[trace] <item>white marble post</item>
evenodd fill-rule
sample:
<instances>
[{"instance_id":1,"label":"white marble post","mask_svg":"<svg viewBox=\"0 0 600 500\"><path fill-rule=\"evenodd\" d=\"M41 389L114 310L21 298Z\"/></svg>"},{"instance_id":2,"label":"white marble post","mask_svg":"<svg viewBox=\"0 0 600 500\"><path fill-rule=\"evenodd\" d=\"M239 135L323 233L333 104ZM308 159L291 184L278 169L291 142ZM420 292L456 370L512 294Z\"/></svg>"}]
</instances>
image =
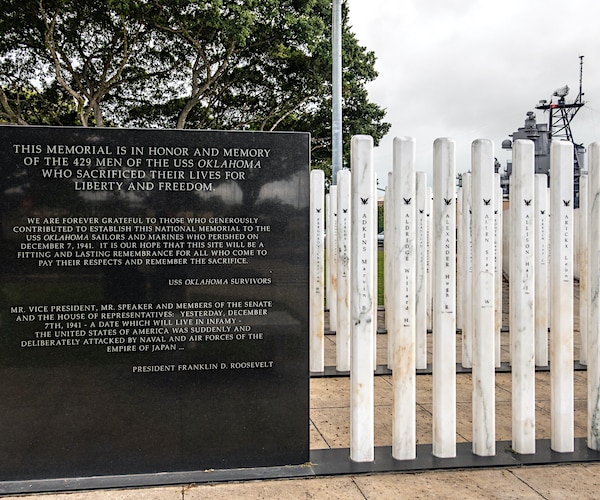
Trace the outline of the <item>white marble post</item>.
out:
<instances>
[{"instance_id":1,"label":"white marble post","mask_svg":"<svg viewBox=\"0 0 600 500\"><path fill-rule=\"evenodd\" d=\"M393 366L393 336L392 334L395 314L393 292L394 294L393 281L393 264L396 247L393 239L395 231L394 231L393 172L388 172L388 182L386 190L386 204L384 238L384 261L385 265L384 276L384 287L386 296L385 311L385 315L387 335L387 365L390 370Z\"/></svg>"},{"instance_id":2,"label":"white marble post","mask_svg":"<svg viewBox=\"0 0 600 500\"><path fill-rule=\"evenodd\" d=\"M503 272L502 268L503 256L502 248L503 228L503 194L500 182L500 174L494 174L496 191L494 212L495 218L495 244L495 318L495 367L501 367L501 336L503 307Z\"/></svg>"},{"instance_id":3,"label":"white marble post","mask_svg":"<svg viewBox=\"0 0 600 500\"><path fill-rule=\"evenodd\" d=\"M373 220L375 221L374 236L371 242L373 249L373 255L374 255L372 275L373 281L372 289L374 290L373 311L373 315L375 319L372 326L373 354L373 368L375 372L377 368L377 353L378 317L378 262L379 258L377 237L378 231L378 203L377 176L375 175L373 186L373 198L375 202L372 207L373 213Z\"/></svg>"},{"instance_id":4,"label":"white marble post","mask_svg":"<svg viewBox=\"0 0 600 500\"><path fill-rule=\"evenodd\" d=\"M574 229L573 198L573 145L566 141L552 141L551 146L550 173L551 177L550 192L551 259L550 264L551 298L550 356L551 378L551 449L558 452L572 452L574 448L574 436L573 339L573 235Z\"/></svg>"},{"instance_id":5,"label":"white marble post","mask_svg":"<svg viewBox=\"0 0 600 500\"><path fill-rule=\"evenodd\" d=\"M416 369L427 369L427 321L429 305L427 301L428 296L427 269L428 238L427 220L427 216L429 209L429 201L427 181L427 174L424 172L416 172L416 271L415 275L416 283L416 325L415 330L416 344Z\"/></svg>"},{"instance_id":6,"label":"white marble post","mask_svg":"<svg viewBox=\"0 0 600 500\"><path fill-rule=\"evenodd\" d=\"M535 241L536 239L535 280L535 366L548 366L548 330L549 322L548 318L549 288L548 268L549 264L548 246L549 242L549 225L548 180L547 174L535 174L535 191L534 195L535 201L536 227Z\"/></svg>"},{"instance_id":7,"label":"white marble post","mask_svg":"<svg viewBox=\"0 0 600 500\"><path fill-rule=\"evenodd\" d=\"M512 380L512 447L517 454L535 454L535 332L534 328L535 320L535 279L534 275L535 245L534 155L535 157L534 142L527 140L515 140L513 146L513 170L510 178L511 208L512 216L509 257L510 261L510 285L511 304L510 317Z\"/></svg>"},{"instance_id":8,"label":"white marble post","mask_svg":"<svg viewBox=\"0 0 600 500\"><path fill-rule=\"evenodd\" d=\"M473 285L474 281L473 274L473 238L472 215L472 173L464 173L462 177L463 211L462 230L463 242L462 248L463 254L463 291L462 314L463 319L462 330L461 359L462 368L472 368L472 355L473 347L472 343L473 329Z\"/></svg>"},{"instance_id":9,"label":"white marble post","mask_svg":"<svg viewBox=\"0 0 600 500\"><path fill-rule=\"evenodd\" d=\"M387 231L391 224L390 213L392 211L391 196L392 191L391 186L392 179L391 172L388 172L387 177L387 185L384 196L384 244L383 248L384 256L384 268L383 272L384 278L384 305L385 314L384 317L384 325L387 330L388 316L387 311L389 304L388 298L389 294L389 280L385 278L389 272L390 267L389 264L389 257L392 255L386 250L385 241L385 231Z\"/></svg>"},{"instance_id":10,"label":"white marble post","mask_svg":"<svg viewBox=\"0 0 600 500\"><path fill-rule=\"evenodd\" d=\"M443 138L434 140L433 174L434 193L433 228L433 300L434 304L433 323L433 413L432 417L433 437L432 452L434 456L442 458L451 458L456 456L456 206L455 183L456 172L455 159L455 143L452 139Z\"/></svg>"},{"instance_id":11,"label":"white marble post","mask_svg":"<svg viewBox=\"0 0 600 500\"><path fill-rule=\"evenodd\" d=\"M588 205L589 219L588 224L589 250L588 267L590 300L589 307L587 369L587 447L600 452L600 142L596 142L589 145L588 152L588 168L589 172L588 185Z\"/></svg>"},{"instance_id":12,"label":"white marble post","mask_svg":"<svg viewBox=\"0 0 600 500\"><path fill-rule=\"evenodd\" d=\"M357 462L374 461L374 398L373 337L373 302L376 298L376 290L372 290L373 282L373 247L372 242L375 237L376 222L373 218L372 204L377 202L373 197L373 189L375 178L373 160L373 139L369 136L360 135L352 137L351 145L352 185L351 218L351 239L352 243L351 258L351 372L350 376L351 388L350 451L350 459Z\"/></svg>"},{"instance_id":13,"label":"white marble post","mask_svg":"<svg viewBox=\"0 0 600 500\"><path fill-rule=\"evenodd\" d=\"M325 202L324 206L325 214L325 245L324 249L325 253L325 299L326 309L329 309L332 299L331 295L332 291L331 274L328 269L329 263L332 259L331 255L332 247L330 240L332 231L331 228L332 223L331 220L331 213L330 206L331 208L330 193L326 192L324 198ZM330 330L335 328L335 326L331 325L331 318L330 320Z\"/></svg>"},{"instance_id":14,"label":"white marble post","mask_svg":"<svg viewBox=\"0 0 600 500\"><path fill-rule=\"evenodd\" d=\"M431 242L433 238L432 234L433 234L432 222L433 216L433 191L431 187L428 187L427 217L427 305L427 329L432 331L433 325L433 300L432 285L433 281L432 260L432 253Z\"/></svg>"},{"instance_id":15,"label":"white marble post","mask_svg":"<svg viewBox=\"0 0 600 500\"><path fill-rule=\"evenodd\" d=\"M494 235L494 168L493 143L488 140L483 139L472 142L472 201L473 223L473 343L472 366L473 392L473 454L481 456L495 455L495 382L494 337L495 318Z\"/></svg>"},{"instance_id":16,"label":"white marble post","mask_svg":"<svg viewBox=\"0 0 600 500\"><path fill-rule=\"evenodd\" d=\"M327 236L326 241L327 261L326 270L328 281L327 305L329 309L329 323L331 331L337 331L337 259L338 255L337 246L337 185L332 185L326 198L327 204Z\"/></svg>"},{"instance_id":17,"label":"white marble post","mask_svg":"<svg viewBox=\"0 0 600 500\"><path fill-rule=\"evenodd\" d=\"M336 346L336 370L341 371L350 371L350 327L351 323L350 302L350 284L351 226L351 174L349 170L343 169L337 172L337 248L338 252L337 267L337 313Z\"/></svg>"},{"instance_id":18,"label":"white marble post","mask_svg":"<svg viewBox=\"0 0 600 500\"><path fill-rule=\"evenodd\" d=\"M462 185L457 188L457 210L456 214L457 236L457 249L456 272L456 300L457 304L456 311L456 328L462 330L463 326L464 280L464 240L463 233L464 229L463 222L463 188Z\"/></svg>"},{"instance_id":19,"label":"white marble post","mask_svg":"<svg viewBox=\"0 0 600 500\"><path fill-rule=\"evenodd\" d=\"M393 345L394 350L392 374L393 390L392 421L392 456L398 460L414 459L416 455L416 386L415 343L415 273L416 268L415 229L415 167L416 157L415 139L406 137L396 137L393 144L394 192L395 212L394 216L395 230L394 241L399 242L394 258L394 304L396 320L392 334L394 338Z\"/></svg>"},{"instance_id":20,"label":"white marble post","mask_svg":"<svg viewBox=\"0 0 600 500\"><path fill-rule=\"evenodd\" d=\"M579 319L580 341L579 361L581 365L587 365L587 355L588 339L587 341L588 327L589 293L588 286L589 282L588 269L589 250L588 239L588 178L587 171L582 171L580 176L579 183L580 196L579 201L579 226L578 237L579 259Z\"/></svg>"},{"instance_id":21,"label":"white marble post","mask_svg":"<svg viewBox=\"0 0 600 500\"><path fill-rule=\"evenodd\" d=\"M310 182L310 269L309 273L310 285L310 316L309 320L310 334L310 372L324 372L324 322L325 282L324 259L325 255L324 244L325 217L324 208L324 174L322 170L315 169L311 171Z\"/></svg>"}]
</instances>

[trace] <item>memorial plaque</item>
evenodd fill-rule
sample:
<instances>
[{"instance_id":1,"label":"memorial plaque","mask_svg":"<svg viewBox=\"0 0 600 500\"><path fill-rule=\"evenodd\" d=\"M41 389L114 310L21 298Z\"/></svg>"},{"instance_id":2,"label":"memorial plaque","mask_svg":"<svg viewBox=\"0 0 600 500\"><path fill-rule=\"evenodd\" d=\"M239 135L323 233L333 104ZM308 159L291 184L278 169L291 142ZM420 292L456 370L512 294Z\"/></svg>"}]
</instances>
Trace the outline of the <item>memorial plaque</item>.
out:
<instances>
[{"instance_id":1,"label":"memorial plaque","mask_svg":"<svg viewBox=\"0 0 600 500\"><path fill-rule=\"evenodd\" d=\"M308 415L308 294L309 134L278 133L142 130L0 126L1 281L0 286L0 481L299 464L309 460Z\"/></svg>"}]
</instances>

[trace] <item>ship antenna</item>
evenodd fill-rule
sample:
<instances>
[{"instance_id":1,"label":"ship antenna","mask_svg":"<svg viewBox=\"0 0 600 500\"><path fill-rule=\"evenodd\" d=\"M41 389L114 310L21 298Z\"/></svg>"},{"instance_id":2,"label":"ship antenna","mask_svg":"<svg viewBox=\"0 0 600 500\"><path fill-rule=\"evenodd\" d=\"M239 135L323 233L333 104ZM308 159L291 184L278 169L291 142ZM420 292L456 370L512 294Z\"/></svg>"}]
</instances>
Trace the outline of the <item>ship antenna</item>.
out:
<instances>
[{"instance_id":1,"label":"ship antenna","mask_svg":"<svg viewBox=\"0 0 600 500\"><path fill-rule=\"evenodd\" d=\"M579 94L575 102L579 102L579 103L583 102L583 96L584 94L582 90L583 69L583 61L584 57L585 56L581 55L579 57L580 61L580 65L579 84Z\"/></svg>"}]
</instances>

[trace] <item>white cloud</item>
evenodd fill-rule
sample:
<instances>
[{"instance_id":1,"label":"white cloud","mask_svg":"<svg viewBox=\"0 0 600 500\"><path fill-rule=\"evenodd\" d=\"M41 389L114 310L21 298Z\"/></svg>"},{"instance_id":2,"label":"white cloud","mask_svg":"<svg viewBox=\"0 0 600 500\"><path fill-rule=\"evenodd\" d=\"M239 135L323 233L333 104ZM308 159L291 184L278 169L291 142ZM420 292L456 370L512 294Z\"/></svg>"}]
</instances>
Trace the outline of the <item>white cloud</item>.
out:
<instances>
[{"instance_id":1,"label":"white cloud","mask_svg":"<svg viewBox=\"0 0 600 500\"><path fill-rule=\"evenodd\" d=\"M586 144L600 138L600 40L597 35L597 22L600 5L590 0L573 0L567 3L556 0L532 0L525 2L514 0L408 0L400 2L385 0L348 0L349 22L360 43L376 53L379 78L368 86L370 98L388 111L386 119L393 127L374 154L381 185L385 185L391 165L393 136L409 136L416 137L418 169L426 171L431 176L432 144L436 137L453 137L457 143L457 163L459 171L469 170L471 142L479 137L494 140L496 155L503 164L509 155L500 149L501 141L523 124L527 111L533 110L539 99L548 99L556 88L568 84L571 89L568 99L574 99L578 93L579 55L584 55L584 88L586 104L572 125L576 141ZM537 110L538 121L546 121L548 116Z\"/></svg>"}]
</instances>

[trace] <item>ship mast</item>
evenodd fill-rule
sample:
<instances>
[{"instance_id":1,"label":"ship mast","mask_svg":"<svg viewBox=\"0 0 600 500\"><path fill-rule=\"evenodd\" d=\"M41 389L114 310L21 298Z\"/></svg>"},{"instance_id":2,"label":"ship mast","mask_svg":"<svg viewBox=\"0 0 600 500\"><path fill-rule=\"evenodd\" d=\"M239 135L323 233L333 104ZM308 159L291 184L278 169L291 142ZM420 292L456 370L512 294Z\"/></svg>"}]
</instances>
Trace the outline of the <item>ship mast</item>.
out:
<instances>
[{"instance_id":1,"label":"ship mast","mask_svg":"<svg viewBox=\"0 0 600 500\"><path fill-rule=\"evenodd\" d=\"M571 123L579 111L584 105L583 96L584 96L582 84L583 74L583 55L579 56L580 61L579 82L579 91L575 100L569 104L565 100L570 88L566 85L554 91L549 102L542 99L536 108L549 112L548 130L549 138L549 143L553 140L565 140L573 143L574 161L574 187L575 207L579 207L579 181L584 160L585 147L581 144L577 144L574 139L571 129Z\"/></svg>"},{"instance_id":2,"label":"ship mast","mask_svg":"<svg viewBox=\"0 0 600 500\"><path fill-rule=\"evenodd\" d=\"M567 140L573 144L574 156L574 206L579 207L579 180L584 163L585 146L575 143L571 128L571 123L579 111L584 106L582 81L583 73L583 56L579 56L580 61L579 82L579 93L573 102L566 102L565 97L570 93L567 85L555 90L549 100L541 100L535 108L549 113L548 124L537 123L535 113L528 111L524 126L509 136L514 140L519 139L528 139L533 141L535 145L535 174L547 174L549 184L550 162L550 144L552 140ZM509 180L512 170L512 162L508 161L505 173L501 174L501 184L505 198L509 196ZM508 139L502 142L502 149L512 149L512 141Z\"/></svg>"},{"instance_id":3,"label":"ship mast","mask_svg":"<svg viewBox=\"0 0 600 500\"><path fill-rule=\"evenodd\" d=\"M583 60L584 56L579 56L580 62L579 87L579 92L577 98L571 103L566 103L565 98L568 94L570 89L567 85L555 90L549 101L542 100L535 108L549 112L549 126L550 140L555 139L563 139L573 143L574 146L579 146L574 141L571 129L571 123L574 118L580 109L584 106L582 85L583 65Z\"/></svg>"}]
</instances>

